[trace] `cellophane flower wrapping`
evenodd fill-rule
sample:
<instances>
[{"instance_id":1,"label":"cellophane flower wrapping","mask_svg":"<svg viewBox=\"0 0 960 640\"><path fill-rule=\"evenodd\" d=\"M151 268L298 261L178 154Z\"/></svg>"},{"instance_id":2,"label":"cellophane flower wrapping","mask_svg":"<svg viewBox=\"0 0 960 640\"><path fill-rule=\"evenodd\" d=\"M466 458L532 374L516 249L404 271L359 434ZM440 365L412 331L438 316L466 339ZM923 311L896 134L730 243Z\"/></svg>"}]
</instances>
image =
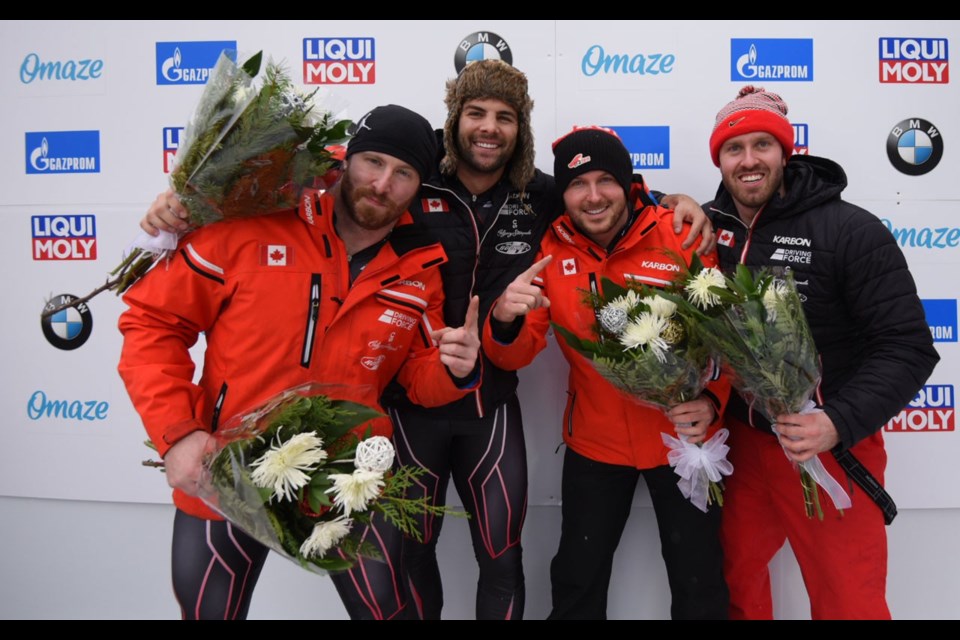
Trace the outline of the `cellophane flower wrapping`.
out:
<instances>
[{"instance_id":1,"label":"cellophane flower wrapping","mask_svg":"<svg viewBox=\"0 0 960 640\"><path fill-rule=\"evenodd\" d=\"M364 405L335 398L347 395L336 385L311 384L284 391L253 410L230 419L215 434L217 449L206 458L202 497L209 506L269 548L307 568L320 572L350 569L359 555L379 557L373 546L359 542L361 532L375 511L407 535L420 539L415 518L422 513L442 509L430 505L427 498L409 500L403 496L423 469L393 465L393 445L384 436L371 436L363 424L384 414Z\"/></svg>"}]
</instances>

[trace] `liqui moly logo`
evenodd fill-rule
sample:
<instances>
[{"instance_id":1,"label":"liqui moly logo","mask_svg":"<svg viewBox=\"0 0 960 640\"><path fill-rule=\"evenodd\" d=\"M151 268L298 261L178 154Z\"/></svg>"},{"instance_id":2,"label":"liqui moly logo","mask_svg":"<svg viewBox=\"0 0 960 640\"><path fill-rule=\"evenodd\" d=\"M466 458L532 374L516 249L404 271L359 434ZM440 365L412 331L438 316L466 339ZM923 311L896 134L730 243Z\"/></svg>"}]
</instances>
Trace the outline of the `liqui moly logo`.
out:
<instances>
[{"instance_id":1,"label":"liqui moly logo","mask_svg":"<svg viewBox=\"0 0 960 640\"><path fill-rule=\"evenodd\" d=\"M951 432L955 430L954 394L954 385L927 385L922 388L908 406L884 426L885 432Z\"/></svg>"},{"instance_id":2,"label":"liqui moly logo","mask_svg":"<svg viewBox=\"0 0 960 640\"><path fill-rule=\"evenodd\" d=\"M879 39L879 79L881 83L925 84L944 84L949 82L948 42L946 38L903 38L891 37Z\"/></svg>"},{"instance_id":3,"label":"liqui moly logo","mask_svg":"<svg viewBox=\"0 0 960 640\"><path fill-rule=\"evenodd\" d=\"M34 260L95 260L97 256L96 222L94 215L38 215L31 217L31 224Z\"/></svg>"},{"instance_id":4,"label":"liqui moly logo","mask_svg":"<svg viewBox=\"0 0 960 640\"><path fill-rule=\"evenodd\" d=\"M175 156L180 144L180 139L184 131L184 127L163 127L163 172L168 174L172 171Z\"/></svg>"},{"instance_id":5,"label":"liqui moly logo","mask_svg":"<svg viewBox=\"0 0 960 640\"><path fill-rule=\"evenodd\" d=\"M327 37L323 38L303 38L303 83L308 84L374 84L376 80L376 68L375 39L371 37Z\"/></svg>"}]
</instances>

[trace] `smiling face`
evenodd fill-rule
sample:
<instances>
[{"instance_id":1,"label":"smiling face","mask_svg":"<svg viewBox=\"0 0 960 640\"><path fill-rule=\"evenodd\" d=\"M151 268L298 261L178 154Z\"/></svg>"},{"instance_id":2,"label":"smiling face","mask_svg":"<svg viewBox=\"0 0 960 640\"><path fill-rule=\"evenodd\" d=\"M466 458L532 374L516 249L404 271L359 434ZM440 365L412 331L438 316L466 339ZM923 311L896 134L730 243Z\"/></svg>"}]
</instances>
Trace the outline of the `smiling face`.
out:
<instances>
[{"instance_id":1,"label":"smiling face","mask_svg":"<svg viewBox=\"0 0 960 640\"><path fill-rule=\"evenodd\" d=\"M575 226L600 246L606 247L627 222L627 202L625 192L613 175L605 171L596 170L585 173L573 178L563 193L564 205Z\"/></svg>"},{"instance_id":2,"label":"smiling face","mask_svg":"<svg viewBox=\"0 0 960 640\"><path fill-rule=\"evenodd\" d=\"M464 170L480 174L502 173L505 167L512 157L517 144L519 121L517 113L509 104L497 99L474 99L466 102L463 107L458 124L457 143Z\"/></svg>"},{"instance_id":3,"label":"smiling face","mask_svg":"<svg viewBox=\"0 0 960 640\"><path fill-rule=\"evenodd\" d=\"M719 151L719 158L723 184L734 199L741 219L749 225L760 209L777 193L784 196L783 172L787 159L780 144L774 136L765 132L756 132L735 137L724 142Z\"/></svg>"}]
</instances>

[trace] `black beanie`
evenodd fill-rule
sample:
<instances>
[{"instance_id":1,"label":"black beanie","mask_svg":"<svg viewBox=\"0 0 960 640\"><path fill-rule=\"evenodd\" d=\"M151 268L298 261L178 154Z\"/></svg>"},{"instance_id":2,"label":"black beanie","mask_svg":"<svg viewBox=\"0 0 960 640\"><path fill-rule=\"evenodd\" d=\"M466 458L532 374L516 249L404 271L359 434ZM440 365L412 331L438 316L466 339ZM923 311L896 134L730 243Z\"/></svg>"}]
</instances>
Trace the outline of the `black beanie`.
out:
<instances>
[{"instance_id":1,"label":"black beanie","mask_svg":"<svg viewBox=\"0 0 960 640\"><path fill-rule=\"evenodd\" d=\"M572 131L559 138L553 143L554 161L554 175L558 194L562 195L571 181L578 176L591 171L600 170L610 173L621 186L629 199L633 173L633 167L629 153L618 136L613 130L601 127L575 127Z\"/></svg>"},{"instance_id":2,"label":"black beanie","mask_svg":"<svg viewBox=\"0 0 960 640\"><path fill-rule=\"evenodd\" d=\"M432 173L437 154L437 143L435 134L429 122L420 115L404 107L393 104L374 108L353 125L353 136L348 144L346 156L348 160L352 154L363 151L373 151L387 154L411 165L419 174L421 183L428 180Z\"/></svg>"}]
</instances>

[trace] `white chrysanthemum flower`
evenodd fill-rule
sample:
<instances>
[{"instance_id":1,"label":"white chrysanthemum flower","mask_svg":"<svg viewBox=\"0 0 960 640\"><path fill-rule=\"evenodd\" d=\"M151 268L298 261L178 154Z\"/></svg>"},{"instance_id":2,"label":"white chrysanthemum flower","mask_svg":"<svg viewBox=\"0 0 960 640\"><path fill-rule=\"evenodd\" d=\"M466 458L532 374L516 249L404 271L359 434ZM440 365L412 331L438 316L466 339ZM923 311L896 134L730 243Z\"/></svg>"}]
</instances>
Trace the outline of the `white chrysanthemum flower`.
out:
<instances>
[{"instance_id":1,"label":"white chrysanthemum flower","mask_svg":"<svg viewBox=\"0 0 960 640\"><path fill-rule=\"evenodd\" d=\"M281 444L279 440L280 429L277 435L277 444L272 445L270 449L250 465L254 469L250 477L255 485L262 488L273 488L273 497L282 497L288 501L294 499L296 492L310 481L310 473L327 458L327 453L322 447L324 442L313 432L297 434Z\"/></svg>"},{"instance_id":2,"label":"white chrysanthemum flower","mask_svg":"<svg viewBox=\"0 0 960 640\"><path fill-rule=\"evenodd\" d=\"M661 335L667 326L668 321L649 312L643 312L628 325L618 340L628 349L638 348L652 351L659 361L665 361L665 353L669 347Z\"/></svg>"},{"instance_id":3,"label":"white chrysanthemum flower","mask_svg":"<svg viewBox=\"0 0 960 640\"><path fill-rule=\"evenodd\" d=\"M780 279L774 279L769 285L764 293L762 302L767 312L767 321L772 323L776 321L777 317L777 303L782 300L787 291L787 287L786 282Z\"/></svg>"},{"instance_id":4,"label":"white chrysanthemum flower","mask_svg":"<svg viewBox=\"0 0 960 640\"><path fill-rule=\"evenodd\" d=\"M619 336L626 326L629 320L627 312L623 309L608 304L601 309L599 316L599 321L604 329L614 335Z\"/></svg>"},{"instance_id":5,"label":"white chrysanthemum flower","mask_svg":"<svg viewBox=\"0 0 960 640\"><path fill-rule=\"evenodd\" d=\"M675 314L677 307L675 303L659 295L656 294L643 300L649 307L652 314L665 319L669 319Z\"/></svg>"},{"instance_id":6,"label":"white chrysanthemum flower","mask_svg":"<svg viewBox=\"0 0 960 640\"><path fill-rule=\"evenodd\" d=\"M388 438L381 436L373 436L362 441L358 444L355 457L355 464L358 469L383 473L387 471L392 467L395 453L394 447Z\"/></svg>"},{"instance_id":7,"label":"white chrysanthemum flower","mask_svg":"<svg viewBox=\"0 0 960 640\"><path fill-rule=\"evenodd\" d=\"M333 501L335 505L340 507L345 515L349 516L353 511L365 511L369 503L377 497L384 485L383 473L357 469L351 474L331 474L327 477L334 483L333 487L327 490L327 493L333 493Z\"/></svg>"},{"instance_id":8,"label":"white chrysanthemum flower","mask_svg":"<svg viewBox=\"0 0 960 640\"><path fill-rule=\"evenodd\" d=\"M347 516L341 515L333 520L320 522L315 525L311 534L303 543L300 548L300 553L306 558L321 558L332 548L336 546L350 531L353 523Z\"/></svg>"},{"instance_id":9,"label":"white chrysanthemum flower","mask_svg":"<svg viewBox=\"0 0 960 640\"><path fill-rule=\"evenodd\" d=\"M630 313L641 301L639 293L636 290L628 289L625 294L617 297L610 301L605 307L611 307L616 309L620 309L626 313Z\"/></svg>"},{"instance_id":10,"label":"white chrysanthemum flower","mask_svg":"<svg viewBox=\"0 0 960 640\"><path fill-rule=\"evenodd\" d=\"M726 288L725 279L723 275L718 269L710 267L700 271L686 286L691 302L702 309L706 309L716 305L720 302L719 296L713 293L708 289L712 286L722 288Z\"/></svg>"}]
</instances>

